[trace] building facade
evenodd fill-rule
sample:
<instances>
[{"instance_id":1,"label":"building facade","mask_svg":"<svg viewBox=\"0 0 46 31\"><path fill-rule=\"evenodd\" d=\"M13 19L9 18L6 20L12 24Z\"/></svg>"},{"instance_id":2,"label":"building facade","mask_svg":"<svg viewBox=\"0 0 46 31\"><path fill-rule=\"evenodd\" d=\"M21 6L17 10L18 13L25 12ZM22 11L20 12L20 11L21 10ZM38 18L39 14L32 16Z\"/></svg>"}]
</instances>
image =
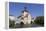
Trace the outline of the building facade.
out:
<instances>
[{"instance_id":1,"label":"building facade","mask_svg":"<svg viewBox=\"0 0 46 31\"><path fill-rule=\"evenodd\" d=\"M20 13L22 13L21 16L19 16L21 22L23 22L25 24L30 24L32 20L31 15L26 8L25 6L25 9Z\"/></svg>"}]
</instances>

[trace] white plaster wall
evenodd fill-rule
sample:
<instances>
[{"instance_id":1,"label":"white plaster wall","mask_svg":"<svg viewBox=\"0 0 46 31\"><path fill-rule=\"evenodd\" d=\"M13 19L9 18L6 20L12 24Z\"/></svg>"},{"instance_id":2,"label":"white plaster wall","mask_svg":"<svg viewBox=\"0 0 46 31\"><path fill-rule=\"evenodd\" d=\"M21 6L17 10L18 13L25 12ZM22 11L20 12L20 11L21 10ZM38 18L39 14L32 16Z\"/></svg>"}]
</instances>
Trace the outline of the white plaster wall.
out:
<instances>
[{"instance_id":1,"label":"white plaster wall","mask_svg":"<svg viewBox=\"0 0 46 31\"><path fill-rule=\"evenodd\" d=\"M31 20L31 16L28 12L24 12L22 17L25 19L20 21L24 22L24 24L28 24L26 23L30 24ZM28 15L28 17L24 17L27 16Z\"/></svg>"},{"instance_id":2,"label":"white plaster wall","mask_svg":"<svg viewBox=\"0 0 46 31\"><path fill-rule=\"evenodd\" d=\"M28 24L30 24L32 20L30 13L28 16Z\"/></svg>"},{"instance_id":3,"label":"white plaster wall","mask_svg":"<svg viewBox=\"0 0 46 31\"><path fill-rule=\"evenodd\" d=\"M26 16L28 13L29 12L24 12L24 16Z\"/></svg>"},{"instance_id":4,"label":"white plaster wall","mask_svg":"<svg viewBox=\"0 0 46 31\"><path fill-rule=\"evenodd\" d=\"M28 17L24 18L24 24L27 24L28 22L28 18L26 18Z\"/></svg>"}]
</instances>

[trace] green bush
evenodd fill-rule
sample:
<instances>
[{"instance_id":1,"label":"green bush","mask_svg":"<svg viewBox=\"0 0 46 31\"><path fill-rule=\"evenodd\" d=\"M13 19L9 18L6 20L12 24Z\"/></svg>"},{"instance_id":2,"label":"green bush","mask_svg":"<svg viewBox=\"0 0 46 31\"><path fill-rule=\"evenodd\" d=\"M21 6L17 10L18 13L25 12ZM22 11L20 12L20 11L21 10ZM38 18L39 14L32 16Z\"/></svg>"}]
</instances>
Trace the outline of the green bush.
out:
<instances>
[{"instance_id":1,"label":"green bush","mask_svg":"<svg viewBox=\"0 0 46 31\"><path fill-rule=\"evenodd\" d=\"M9 28L14 28L15 26L15 21L11 21L9 18Z\"/></svg>"},{"instance_id":2,"label":"green bush","mask_svg":"<svg viewBox=\"0 0 46 31\"><path fill-rule=\"evenodd\" d=\"M34 20L34 23L37 24L44 26L44 16L40 16L38 17Z\"/></svg>"}]
</instances>

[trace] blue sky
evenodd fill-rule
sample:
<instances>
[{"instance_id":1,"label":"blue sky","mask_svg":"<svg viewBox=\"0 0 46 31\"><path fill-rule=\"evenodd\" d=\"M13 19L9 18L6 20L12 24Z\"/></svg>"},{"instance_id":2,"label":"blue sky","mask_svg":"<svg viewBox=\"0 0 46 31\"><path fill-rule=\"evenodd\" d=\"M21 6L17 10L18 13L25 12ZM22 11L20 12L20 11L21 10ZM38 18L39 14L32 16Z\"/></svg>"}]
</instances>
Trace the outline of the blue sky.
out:
<instances>
[{"instance_id":1,"label":"blue sky","mask_svg":"<svg viewBox=\"0 0 46 31\"><path fill-rule=\"evenodd\" d=\"M23 11L25 6L26 6L28 11L29 11L32 16L33 17L40 16L44 16L44 4L40 4L28 3L30 4L26 3L22 3L10 2L9 5L9 15L17 16L17 17L21 15L21 11Z\"/></svg>"}]
</instances>

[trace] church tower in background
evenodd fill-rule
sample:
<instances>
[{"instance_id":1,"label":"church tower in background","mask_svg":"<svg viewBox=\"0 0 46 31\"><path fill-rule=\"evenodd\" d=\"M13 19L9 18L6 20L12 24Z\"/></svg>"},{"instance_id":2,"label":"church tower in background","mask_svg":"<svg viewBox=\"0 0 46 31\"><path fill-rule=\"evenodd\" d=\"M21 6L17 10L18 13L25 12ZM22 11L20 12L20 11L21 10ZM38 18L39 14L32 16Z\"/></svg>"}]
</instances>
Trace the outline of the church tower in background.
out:
<instances>
[{"instance_id":1,"label":"church tower in background","mask_svg":"<svg viewBox=\"0 0 46 31\"><path fill-rule=\"evenodd\" d=\"M31 22L31 15L27 9L27 7L24 7L24 10L20 13L22 13L21 16L21 22L23 22L25 24L30 24Z\"/></svg>"}]
</instances>

